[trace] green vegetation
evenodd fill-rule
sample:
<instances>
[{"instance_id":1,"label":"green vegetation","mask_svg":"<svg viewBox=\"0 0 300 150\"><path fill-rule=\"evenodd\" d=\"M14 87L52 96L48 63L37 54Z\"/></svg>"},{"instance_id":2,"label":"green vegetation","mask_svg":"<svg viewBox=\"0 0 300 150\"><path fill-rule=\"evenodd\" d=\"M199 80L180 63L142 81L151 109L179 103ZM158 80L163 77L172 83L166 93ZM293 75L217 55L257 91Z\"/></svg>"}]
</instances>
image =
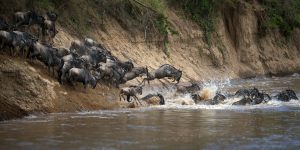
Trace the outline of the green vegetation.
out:
<instances>
[{"instance_id":1,"label":"green vegetation","mask_svg":"<svg viewBox=\"0 0 300 150\"><path fill-rule=\"evenodd\" d=\"M83 0L70 0L66 1L56 0L27 0L26 3L27 8L34 10L36 10L39 14L43 14L47 11L53 11L57 13L59 15L58 20L59 24L71 31L79 36L85 36L94 29L98 25L97 22L102 19L101 18L100 13L101 15L101 11L100 9L96 7L96 1L88 0L89 1Z\"/></svg>"},{"instance_id":2,"label":"green vegetation","mask_svg":"<svg viewBox=\"0 0 300 150\"><path fill-rule=\"evenodd\" d=\"M139 12L143 12L141 13L142 15L138 18L142 18L141 22L145 22L147 23L142 26L147 26L153 29L156 29L163 38L163 52L169 57L170 55L168 51L168 43L169 43L168 39L168 35L173 34L171 35L178 34L178 33L169 21L165 13L167 7L164 0L129 0L132 5L136 8L138 8Z\"/></svg>"},{"instance_id":3,"label":"green vegetation","mask_svg":"<svg viewBox=\"0 0 300 150\"><path fill-rule=\"evenodd\" d=\"M289 37L290 37L295 27L300 27L300 1L298 0L261 0L261 4L263 5L264 9L264 17L261 17L261 20L259 20L259 26L260 35L264 36L266 33L268 29L279 29L282 35L283 35L288 38Z\"/></svg>"},{"instance_id":4,"label":"green vegetation","mask_svg":"<svg viewBox=\"0 0 300 150\"><path fill-rule=\"evenodd\" d=\"M182 6L184 11L189 15L191 16L192 20L193 20L201 26L204 32L204 39L210 46L211 42L211 34L215 31L214 20L216 16L216 1L208 0L187 0Z\"/></svg>"},{"instance_id":5,"label":"green vegetation","mask_svg":"<svg viewBox=\"0 0 300 150\"><path fill-rule=\"evenodd\" d=\"M171 5L176 5L180 7L184 10L185 14L198 24L199 24L202 29L204 32L204 39L208 45L211 45L212 34L215 32L215 20L219 13L221 8L223 5L227 5L234 8L238 0L168 0L170 6Z\"/></svg>"}]
</instances>

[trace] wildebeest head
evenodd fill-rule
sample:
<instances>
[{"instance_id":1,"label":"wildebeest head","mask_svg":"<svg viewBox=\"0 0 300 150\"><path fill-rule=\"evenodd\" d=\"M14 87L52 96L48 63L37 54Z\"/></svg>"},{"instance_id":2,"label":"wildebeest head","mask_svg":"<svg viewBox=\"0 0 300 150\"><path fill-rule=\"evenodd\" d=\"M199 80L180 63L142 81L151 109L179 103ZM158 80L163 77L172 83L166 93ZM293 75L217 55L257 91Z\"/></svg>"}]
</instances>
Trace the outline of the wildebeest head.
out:
<instances>
[{"instance_id":1,"label":"wildebeest head","mask_svg":"<svg viewBox=\"0 0 300 150\"><path fill-rule=\"evenodd\" d=\"M160 99L160 100L159 104L162 105L166 104L165 103L164 97L160 94L158 92L157 95Z\"/></svg>"},{"instance_id":2,"label":"wildebeest head","mask_svg":"<svg viewBox=\"0 0 300 150\"><path fill-rule=\"evenodd\" d=\"M93 72L93 75L97 81L101 79L101 74L99 70L99 68L97 69Z\"/></svg>"},{"instance_id":3,"label":"wildebeest head","mask_svg":"<svg viewBox=\"0 0 300 150\"><path fill-rule=\"evenodd\" d=\"M42 26L45 20L43 16L38 15L35 11L29 11L28 14L29 12L29 17L30 21L29 19L29 25L38 24L41 26Z\"/></svg>"},{"instance_id":4,"label":"wildebeest head","mask_svg":"<svg viewBox=\"0 0 300 150\"><path fill-rule=\"evenodd\" d=\"M72 60L72 64L77 68L84 68L84 60L83 60L79 58L75 58Z\"/></svg>"},{"instance_id":5,"label":"wildebeest head","mask_svg":"<svg viewBox=\"0 0 300 150\"><path fill-rule=\"evenodd\" d=\"M98 46L98 43L93 40L94 39L89 38L85 38L84 40L84 44L89 47L96 46Z\"/></svg>"},{"instance_id":6,"label":"wildebeest head","mask_svg":"<svg viewBox=\"0 0 300 150\"><path fill-rule=\"evenodd\" d=\"M52 11L48 12L46 12L46 15L47 19L48 19L55 22L57 20L58 16L59 15Z\"/></svg>"},{"instance_id":7,"label":"wildebeest head","mask_svg":"<svg viewBox=\"0 0 300 150\"><path fill-rule=\"evenodd\" d=\"M291 99L295 99L298 100L298 98L296 94L293 90L289 89L287 89L286 92Z\"/></svg>"},{"instance_id":8,"label":"wildebeest head","mask_svg":"<svg viewBox=\"0 0 300 150\"><path fill-rule=\"evenodd\" d=\"M49 29L49 34L51 38L54 38L58 32L55 28L51 28L53 29Z\"/></svg>"},{"instance_id":9,"label":"wildebeest head","mask_svg":"<svg viewBox=\"0 0 300 150\"><path fill-rule=\"evenodd\" d=\"M92 78L90 85L91 83L92 88L95 89L97 84L97 81L94 76L93 79Z\"/></svg>"},{"instance_id":10,"label":"wildebeest head","mask_svg":"<svg viewBox=\"0 0 300 150\"><path fill-rule=\"evenodd\" d=\"M125 62L121 62L117 64L121 66L121 68L122 68L127 72L131 71L134 67L134 66L131 60Z\"/></svg>"},{"instance_id":11,"label":"wildebeest head","mask_svg":"<svg viewBox=\"0 0 300 150\"><path fill-rule=\"evenodd\" d=\"M183 71L179 70L178 71L176 74L176 80L178 84L182 76L182 72Z\"/></svg>"},{"instance_id":12,"label":"wildebeest head","mask_svg":"<svg viewBox=\"0 0 300 150\"><path fill-rule=\"evenodd\" d=\"M140 85L136 87L136 92L141 95L142 95L143 88L144 87Z\"/></svg>"},{"instance_id":13,"label":"wildebeest head","mask_svg":"<svg viewBox=\"0 0 300 150\"><path fill-rule=\"evenodd\" d=\"M104 62L105 64L107 59L106 56L104 54L99 51L95 51L94 56L97 61L97 63Z\"/></svg>"},{"instance_id":14,"label":"wildebeest head","mask_svg":"<svg viewBox=\"0 0 300 150\"><path fill-rule=\"evenodd\" d=\"M40 16L37 16L36 19L36 23L40 25L42 25L43 24L45 20L44 17Z\"/></svg>"},{"instance_id":15,"label":"wildebeest head","mask_svg":"<svg viewBox=\"0 0 300 150\"><path fill-rule=\"evenodd\" d=\"M249 97L250 95L250 93L248 89L241 89L237 91L234 95L238 97L241 96L245 97Z\"/></svg>"}]
</instances>

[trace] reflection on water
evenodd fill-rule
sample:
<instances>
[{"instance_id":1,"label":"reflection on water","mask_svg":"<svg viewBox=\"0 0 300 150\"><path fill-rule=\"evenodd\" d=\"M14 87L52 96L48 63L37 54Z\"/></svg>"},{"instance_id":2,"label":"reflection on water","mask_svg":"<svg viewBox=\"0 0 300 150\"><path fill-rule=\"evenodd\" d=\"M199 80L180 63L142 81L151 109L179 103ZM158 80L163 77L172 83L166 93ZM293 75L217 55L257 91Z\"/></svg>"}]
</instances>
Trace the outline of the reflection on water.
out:
<instances>
[{"instance_id":1,"label":"reflection on water","mask_svg":"<svg viewBox=\"0 0 300 150\"><path fill-rule=\"evenodd\" d=\"M167 99L167 105L163 106L147 108L89 112L54 114L36 116L32 116L19 120L0 122L0 149L58 149L90 149L94 148L101 149L176 149L282 149L299 149L300 145L300 108L298 100L287 103L278 102L274 101L268 104L264 104L255 106L231 106L227 105L207 106L200 106L196 105L184 106L172 103L172 99ZM299 96L300 86L300 77L275 78L259 78L252 80L238 80L223 84L223 88L218 87L223 91L230 92L243 87L251 88L255 86L271 93L275 93L287 87L293 88Z\"/></svg>"}]
</instances>

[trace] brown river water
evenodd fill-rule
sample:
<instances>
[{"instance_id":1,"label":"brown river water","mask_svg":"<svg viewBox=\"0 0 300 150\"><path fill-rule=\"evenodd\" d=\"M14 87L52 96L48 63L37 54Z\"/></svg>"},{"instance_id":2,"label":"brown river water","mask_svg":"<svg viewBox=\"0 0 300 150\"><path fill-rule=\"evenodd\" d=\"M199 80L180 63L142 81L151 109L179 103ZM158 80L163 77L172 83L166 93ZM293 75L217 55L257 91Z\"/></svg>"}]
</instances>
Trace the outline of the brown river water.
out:
<instances>
[{"instance_id":1,"label":"brown river water","mask_svg":"<svg viewBox=\"0 0 300 150\"><path fill-rule=\"evenodd\" d=\"M190 101L190 97L186 95L181 95L174 97L172 88L148 88L145 93L154 92L160 92L166 94L166 105L143 108L110 110L88 112L66 113L39 115L33 115L23 119L0 122L0 149L92 149L115 150L134 149L138 150L149 149L228 149L300 149L300 102L296 100L292 100L289 102L281 102L273 100L265 104L261 104L253 106L232 106L230 105L233 100L227 100L226 103L213 106L203 105L181 105L182 100ZM300 76L296 74L292 76L268 78L264 77L246 80L231 80L220 82L213 82L205 83L205 86L213 93L217 90L227 93L234 93L237 89L257 87L257 88L273 95L284 89L289 88L293 89L300 97Z\"/></svg>"}]
</instances>

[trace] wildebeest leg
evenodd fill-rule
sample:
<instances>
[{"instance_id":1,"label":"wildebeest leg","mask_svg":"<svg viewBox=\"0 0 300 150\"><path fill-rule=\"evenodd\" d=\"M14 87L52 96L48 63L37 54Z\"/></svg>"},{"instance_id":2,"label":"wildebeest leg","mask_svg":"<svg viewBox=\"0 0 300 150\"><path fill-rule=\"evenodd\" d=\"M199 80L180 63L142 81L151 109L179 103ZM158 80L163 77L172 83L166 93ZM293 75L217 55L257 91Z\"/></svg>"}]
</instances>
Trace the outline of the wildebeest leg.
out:
<instances>
[{"instance_id":1,"label":"wildebeest leg","mask_svg":"<svg viewBox=\"0 0 300 150\"><path fill-rule=\"evenodd\" d=\"M123 94L120 94L120 101L123 101L121 100L125 101L126 100L124 96L127 96Z\"/></svg>"},{"instance_id":2,"label":"wildebeest leg","mask_svg":"<svg viewBox=\"0 0 300 150\"><path fill-rule=\"evenodd\" d=\"M150 83L150 80L148 78L144 78L142 82L145 83L147 80L149 86Z\"/></svg>"},{"instance_id":3,"label":"wildebeest leg","mask_svg":"<svg viewBox=\"0 0 300 150\"><path fill-rule=\"evenodd\" d=\"M54 72L55 69L53 65L52 69L52 73L54 77L55 75L55 70Z\"/></svg>"},{"instance_id":4,"label":"wildebeest leg","mask_svg":"<svg viewBox=\"0 0 300 150\"><path fill-rule=\"evenodd\" d=\"M63 86L63 81L65 74L62 70L61 72L60 81L60 82Z\"/></svg>"},{"instance_id":5,"label":"wildebeest leg","mask_svg":"<svg viewBox=\"0 0 300 150\"><path fill-rule=\"evenodd\" d=\"M85 90L87 87L87 82L85 81L83 82L84 88Z\"/></svg>"},{"instance_id":6,"label":"wildebeest leg","mask_svg":"<svg viewBox=\"0 0 300 150\"><path fill-rule=\"evenodd\" d=\"M70 84L74 87L75 87L74 81L72 77L70 77L69 80Z\"/></svg>"},{"instance_id":7,"label":"wildebeest leg","mask_svg":"<svg viewBox=\"0 0 300 150\"><path fill-rule=\"evenodd\" d=\"M124 100L123 95L122 93L119 94L120 100L121 101L122 101L122 97Z\"/></svg>"},{"instance_id":8,"label":"wildebeest leg","mask_svg":"<svg viewBox=\"0 0 300 150\"><path fill-rule=\"evenodd\" d=\"M141 105L142 105L138 98L136 97L138 96L133 96L137 102Z\"/></svg>"},{"instance_id":9,"label":"wildebeest leg","mask_svg":"<svg viewBox=\"0 0 300 150\"><path fill-rule=\"evenodd\" d=\"M2 39L1 43L1 47L0 48L3 49L4 47L4 41Z\"/></svg>"},{"instance_id":10,"label":"wildebeest leg","mask_svg":"<svg viewBox=\"0 0 300 150\"><path fill-rule=\"evenodd\" d=\"M17 22L15 25L16 28L18 28L21 24L25 22L26 21L19 21L21 22Z\"/></svg>"},{"instance_id":11,"label":"wildebeest leg","mask_svg":"<svg viewBox=\"0 0 300 150\"><path fill-rule=\"evenodd\" d=\"M51 74L51 67L49 61L48 63L48 74L52 75Z\"/></svg>"},{"instance_id":12,"label":"wildebeest leg","mask_svg":"<svg viewBox=\"0 0 300 150\"><path fill-rule=\"evenodd\" d=\"M130 95L127 95L127 102L131 102L130 99Z\"/></svg>"},{"instance_id":13,"label":"wildebeest leg","mask_svg":"<svg viewBox=\"0 0 300 150\"><path fill-rule=\"evenodd\" d=\"M12 45L10 48L10 55L13 56L14 56L14 47Z\"/></svg>"}]
</instances>

